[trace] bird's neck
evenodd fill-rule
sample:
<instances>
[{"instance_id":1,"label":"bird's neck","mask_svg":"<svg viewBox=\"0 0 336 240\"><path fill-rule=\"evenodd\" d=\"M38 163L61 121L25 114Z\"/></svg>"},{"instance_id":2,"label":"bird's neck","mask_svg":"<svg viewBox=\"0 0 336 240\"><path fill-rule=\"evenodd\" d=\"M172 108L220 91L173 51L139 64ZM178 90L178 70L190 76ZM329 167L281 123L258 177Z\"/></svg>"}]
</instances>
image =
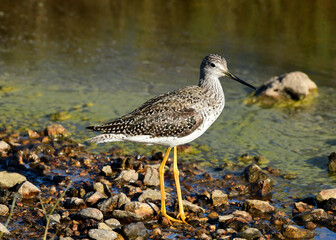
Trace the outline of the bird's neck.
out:
<instances>
[{"instance_id":1,"label":"bird's neck","mask_svg":"<svg viewBox=\"0 0 336 240\"><path fill-rule=\"evenodd\" d=\"M202 74L202 71L200 77L200 78L198 86L210 90L214 93L216 98L224 98L224 93L220 82L218 77L213 75L206 74Z\"/></svg>"}]
</instances>

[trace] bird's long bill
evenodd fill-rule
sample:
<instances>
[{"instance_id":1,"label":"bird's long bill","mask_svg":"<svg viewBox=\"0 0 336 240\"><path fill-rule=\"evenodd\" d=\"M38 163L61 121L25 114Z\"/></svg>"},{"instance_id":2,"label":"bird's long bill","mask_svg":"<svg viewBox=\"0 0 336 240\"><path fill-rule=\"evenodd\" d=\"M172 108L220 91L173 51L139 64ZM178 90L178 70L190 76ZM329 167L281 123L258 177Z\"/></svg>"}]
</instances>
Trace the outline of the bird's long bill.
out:
<instances>
[{"instance_id":1,"label":"bird's long bill","mask_svg":"<svg viewBox=\"0 0 336 240\"><path fill-rule=\"evenodd\" d=\"M256 88L248 83L242 80L233 74L229 72L226 72L226 76L230 77L230 78L239 82L255 90L256 90Z\"/></svg>"}]
</instances>

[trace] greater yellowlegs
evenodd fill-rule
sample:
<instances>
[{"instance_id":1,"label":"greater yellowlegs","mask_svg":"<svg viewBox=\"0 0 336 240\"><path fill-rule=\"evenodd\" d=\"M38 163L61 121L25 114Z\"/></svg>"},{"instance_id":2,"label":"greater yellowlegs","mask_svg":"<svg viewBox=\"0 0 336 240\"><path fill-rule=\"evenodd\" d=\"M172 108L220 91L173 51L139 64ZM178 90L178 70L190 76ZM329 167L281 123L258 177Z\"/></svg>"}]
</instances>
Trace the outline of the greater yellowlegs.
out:
<instances>
[{"instance_id":1,"label":"greater yellowlegs","mask_svg":"<svg viewBox=\"0 0 336 240\"><path fill-rule=\"evenodd\" d=\"M90 139L87 141L98 143L118 141L130 141L148 144L156 144L163 145L168 147L162 162L159 168L161 199L161 215L167 218L169 222L172 221L186 223L186 218L183 207L181 191L179 179L179 172L177 166L177 150L176 146L184 144L194 140L203 134L217 118L223 110L225 103L224 93L221 85L219 81L219 77L226 76L254 89L254 87L240 79L228 71L226 59L216 54L210 54L204 58L200 66L200 77L198 85L190 86L152 98L130 113L111 122L101 125L89 126L88 129L101 132L101 134ZM173 170L179 206L179 213L177 217L179 220L167 215L165 204L164 173L164 168L172 147L174 148L173 161Z\"/></svg>"}]
</instances>

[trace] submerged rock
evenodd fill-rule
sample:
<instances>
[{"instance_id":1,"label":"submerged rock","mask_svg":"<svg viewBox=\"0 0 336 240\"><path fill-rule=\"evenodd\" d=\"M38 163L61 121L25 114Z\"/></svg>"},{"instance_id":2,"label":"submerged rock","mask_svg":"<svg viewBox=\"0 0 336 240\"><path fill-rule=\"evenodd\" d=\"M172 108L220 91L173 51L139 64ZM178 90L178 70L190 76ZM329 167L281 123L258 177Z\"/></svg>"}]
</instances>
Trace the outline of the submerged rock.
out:
<instances>
[{"instance_id":1,"label":"submerged rock","mask_svg":"<svg viewBox=\"0 0 336 240\"><path fill-rule=\"evenodd\" d=\"M336 172L336 152L332 152L328 157L329 160L328 167L329 172L333 173Z\"/></svg>"},{"instance_id":2,"label":"submerged rock","mask_svg":"<svg viewBox=\"0 0 336 240\"><path fill-rule=\"evenodd\" d=\"M277 102L285 102L289 100L297 101L306 98L312 91L317 89L317 85L303 72L296 71L296 72L287 73L280 76L273 77L264 83L255 93L253 97L252 102L259 102L263 104L271 105Z\"/></svg>"},{"instance_id":3,"label":"submerged rock","mask_svg":"<svg viewBox=\"0 0 336 240\"><path fill-rule=\"evenodd\" d=\"M139 223L133 223L123 226L122 230L124 235L126 236L126 239L132 240L138 238L136 237L140 237L144 238L148 233L148 232L145 226L142 222L137 222Z\"/></svg>"}]
</instances>

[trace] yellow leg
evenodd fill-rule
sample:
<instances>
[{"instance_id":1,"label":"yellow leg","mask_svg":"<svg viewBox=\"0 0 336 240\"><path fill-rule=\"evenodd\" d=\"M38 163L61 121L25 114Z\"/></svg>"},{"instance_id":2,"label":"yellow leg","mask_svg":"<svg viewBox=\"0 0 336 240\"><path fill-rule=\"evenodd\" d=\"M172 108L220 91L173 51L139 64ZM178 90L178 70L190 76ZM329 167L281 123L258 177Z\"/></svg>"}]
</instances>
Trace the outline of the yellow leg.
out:
<instances>
[{"instance_id":1,"label":"yellow leg","mask_svg":"<svg viewBox=\"0 0 336 240\"><path fill-rule=\"evenodd\" d=\"M164 178L164 171L165 165L169 156L170 150L171 152L171 147L169 147L159 168L160 185L161 197L161 209L160 211L162 216L167 218L170 224L171 224L171 221L176 222L182 222L182 221L175 219L166 214L165 199L165 195Z\"/></svg>"},{"instance_id":2,"label":"yellow leg","mask_svg":"<svg viewBox=\"0 0 336 240\"><path fill-rule=\"evenodd\" d=\"M177 148L175 145L174 149L173 166L173 172L175 180L177 195L178 199L179 211L178 217L182 220L183 223L187 224L186 220L185 222L186 217L184 211L182 199L181 189L179 179L179 172L177 164Z\"/></svg>"}]
</instances>

